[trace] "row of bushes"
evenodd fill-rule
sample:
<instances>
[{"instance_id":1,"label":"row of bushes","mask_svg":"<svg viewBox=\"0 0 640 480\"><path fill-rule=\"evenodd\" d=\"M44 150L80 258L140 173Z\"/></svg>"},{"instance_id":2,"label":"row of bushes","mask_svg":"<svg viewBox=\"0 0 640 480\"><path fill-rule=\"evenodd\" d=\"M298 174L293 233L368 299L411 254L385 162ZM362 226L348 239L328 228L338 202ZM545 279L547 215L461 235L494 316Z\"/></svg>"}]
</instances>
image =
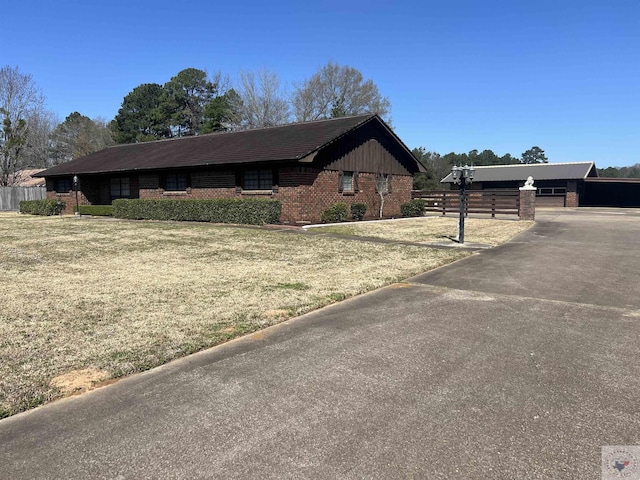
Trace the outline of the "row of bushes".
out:
<instances>
[{"instance_id":1,"label":"row of bushes","mask_svg":"<svg viewBox=\"0 0 640 480\"><path fill-rule=\"evenodd\" d=\"M169 200L118 199L111 205L81 205L77 208L82 215L113 216L118 218L187 221L264 225L278 222L281 214L282 206L280 201L260 199ZM367 205L362 203L353 203L349 208L345 202L339 202L322 212L321 220L325 223L343 222L347 220L349 209L353 220L363 220L367 210ZM20 201L20 213L39 215L58 215L65 209L65 203L54 199ZM426 201L422 199L415 199L401 205L401 213L403 217L416 217L424 215Z\"/></svg>"},{"instance_id":2,"label":"row of bushes","mask_svg":"<svg viewBox=\"0 0 640 480\"><path fill-rule=\"evenodd\" d=\"M225 199L203 200L186 199L182 200L157 200L123 199L113 200L113 216L119 218L136 219L188 221L261 225L279 222L282 209L281 202L276 200L256 199Z\"/></svg>"},{"instance_id":3,"label":"row of bushes","mask_svg":"<svg viewBox=\"0 0 640 480\"><path fill-rule=\"evenodd\" d=\"M347 220L348 205L343 202L338 202L322 212L321 219L322 223L332 223L343 222ZM422 199L414 199L401 205L401 215L404 217L416 217L424 215L426 205L426 201ZM363 220L367 209L367 204L355 203L350 206L351 215L354 220Z\"/></svg>"},{"instance_id":4,"label":"row of bushes","mask_svg":"<svg viewBox=\"0 0 640 480\"><path fill-rule=\"evenodd\" d=\"M338 202L322 212L321 217L321 221L324 223L331 223L342 222L347 219L348 211L348 207L346 203L342 202ZM367 210L367 205L362 203L355 203L350 206L351 217L355 220L359 221L363 219Z\"/></svg>"},{"instance_id":5,"label":"row of bushes","mask_svg":"<svg viewBox=\"0 0 640 480\"><path fill-rule=\"evenodd\" d=\"M58 215L65 209L65 203L55 199L42 199L40 200L34 200L20 201L19 208L20 213L35 215L41 215L45 216Z\"/></svg>"},{"instance_id":6,"label":"row of bushes","mask_svg":"<svg viewBox=\"0 0 640 480\"><path fill-rule=\"evenodd\" d=\"M20 213L45 216L58 215L64 210L66 205L65 202L55 199L43 199L39 200L21 201L19 208ZM111 205L81 205L77 207L75 205L73 209L75 212L79 211L82 215L105 216L110 216L114 213Z\"/></svg>"},{"instance_id":7,"label":"row of bushes","mask_svg":"<svg viewBox=\"0 0 640 480\"><path fill-rule=\"evenodd\" d=\"M73 209L83 215L104 216L113 216L126 219L137 219L191 221L261 225L279 222L282 208L280 202L275 200L255 199L177 200L156 200L121 199L113 201L113 205L81 205ZM42 199L44 200L20 201L20 213L38 215L58 215L65 209L65 203L55 199Z\"/></svg>"}]
</instances>

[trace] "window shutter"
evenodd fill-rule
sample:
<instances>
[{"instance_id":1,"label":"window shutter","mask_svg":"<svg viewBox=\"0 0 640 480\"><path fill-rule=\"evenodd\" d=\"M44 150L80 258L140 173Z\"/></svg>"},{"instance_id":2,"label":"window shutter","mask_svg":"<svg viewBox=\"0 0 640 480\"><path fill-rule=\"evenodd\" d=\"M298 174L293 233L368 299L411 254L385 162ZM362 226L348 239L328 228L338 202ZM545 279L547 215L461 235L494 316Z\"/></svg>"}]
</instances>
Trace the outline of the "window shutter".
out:
<instances>
[{"instance_id":1,"label":"window shutter","mask_svg":"<svg viewBox=\"0 0 640 480\"><path fill-rule=\"evenodd\" d=\"M354 193L357 193L359 190L358 180L359 172L357 172L357 171L353 173L353 189Z\"/></svg>"},{"instance_id":2,"label":"window shutter","mask_svg":"<svg viewBox=\"0 0 640 480\"><path fill-rule=\"evenodd\" d=\"M392 174L388 174L387 179L387 191L388 193L392 193Z\"/></svg>"},{"instance_id":3,"label":"window shutter","mask_svg":"<svg viewBox=\"0 0 640 480\"><path fill-rule=\"evenodd\" d=\"M341 171L339 172L338 183L338 192L341 193L343 192L343 172Z\"/></svg>"}]
</instances>

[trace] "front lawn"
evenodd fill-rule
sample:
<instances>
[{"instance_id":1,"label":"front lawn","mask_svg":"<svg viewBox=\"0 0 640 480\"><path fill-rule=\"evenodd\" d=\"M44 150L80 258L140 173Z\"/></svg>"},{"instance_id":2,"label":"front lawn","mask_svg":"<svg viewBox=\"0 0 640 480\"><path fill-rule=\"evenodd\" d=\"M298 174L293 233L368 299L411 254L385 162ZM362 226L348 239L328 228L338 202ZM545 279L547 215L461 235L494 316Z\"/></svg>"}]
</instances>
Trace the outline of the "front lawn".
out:
<instances>
[{"instance_id":1,"label":"front lawn","mask_svg":"<svg viewBox=\"0 0 640 480\"><path fill-rule=\"evenodd\" d=\"M135 222L71 217L36 217L6 213L0 214L0 270L3 276L0 297L0 418L24 410L52 399L77 392L102 381L140 371L282 321L339 300L383 286L461 258L465 252L354 241L258 229L198 224Z\"/></svg>"},{"instance_id":2,"label":"front lawn","mask_svg":"<svg viewBox=\"0 0 640 480\"><path fill-rule=\"evenodd\" d=\"M451 239L456 237L458 232L458 217L454 215L449 217L433 216L421 217L396 221L368 222L357 222L334 225L309 229L310 233L332 233L346 235L382 238L390 240L423 243L449 243L453 245ZM517 234L529 228L535 222L527 221L518 221L472 218L466 218L465 223L465 242L483 244L495 246L507 241Z\"/></svg>"}]
</instances>

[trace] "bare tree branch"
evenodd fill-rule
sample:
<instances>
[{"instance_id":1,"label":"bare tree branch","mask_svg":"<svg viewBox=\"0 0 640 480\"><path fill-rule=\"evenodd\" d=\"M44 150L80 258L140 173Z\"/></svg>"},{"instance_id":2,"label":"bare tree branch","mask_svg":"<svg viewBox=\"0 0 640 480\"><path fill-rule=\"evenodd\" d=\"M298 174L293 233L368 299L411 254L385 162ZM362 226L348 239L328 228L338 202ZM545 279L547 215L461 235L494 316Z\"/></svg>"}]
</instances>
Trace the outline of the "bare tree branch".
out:
<instances>
[{"instance_id":1,"label":"bare tree branch","mask_svg":"<svg viewBox=\"0 0 640 480\"><path fill-rule=\"evenodd\" d=\"M52 112L45 109L37 109L27 116L27 120L28 136L27 143L22 160L23 166L45 168L51 165L51 136L56 127L60 123L58 117Z\"/></svg>"},{"instance_id":2,"label":"bare tree branch","mask_svg":"<svg viewBox=\"0 0 640 480\"><path fill-rule=\"evenodd\" d=\"M242 128L256 128L280 125L288 123L290 119L289 105L286 99L286 95L282 88L277 74L266 69L261 69L257 73L241 71L239 77L238 93L240 98L240 110L242 118Z\"/></svg>"},{"instance_id":3,"label":"bare tree branch","mask_svg":"<svg viewBox=\"0 0 640 480\"><path fill-rule=\"evenodd\" d=\"M318 70L314 75L300 84L294 85L295 90L292 100L294 115L297 121L306 121L367 113L375 113L389 120L390 104L388 98L381 96L376 85L370 80L365 80L358 70L349 66L341 66L330 62Z\"/></svg>"},{"instance_id":4,"label":"bare tree branch","mask_svg":"<svg viewBox=\"0 0 640 480\"><path fill-rule=\"evenodd\" d=\"M2 121L0 127L0 185L7 185L10 179L21 166L23 152L28 145L29 127L28 119L34 117L38 111L43 111L44 98L35 84L31 75L21 73L17 67L3 66L0 70L0 117Z\"/></svg>"}]
</instances>

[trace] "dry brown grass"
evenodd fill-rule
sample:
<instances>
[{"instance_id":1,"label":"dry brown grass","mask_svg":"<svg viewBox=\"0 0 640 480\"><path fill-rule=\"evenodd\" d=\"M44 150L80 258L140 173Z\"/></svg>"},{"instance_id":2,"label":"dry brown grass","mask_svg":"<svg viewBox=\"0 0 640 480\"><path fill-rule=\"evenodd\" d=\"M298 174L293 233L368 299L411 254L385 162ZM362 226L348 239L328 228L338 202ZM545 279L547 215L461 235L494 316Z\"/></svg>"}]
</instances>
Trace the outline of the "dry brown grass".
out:
<instances>
[{"instance_id":1,"label":"dry brown grass","mask_svg":"<svg viewBox=\"0 0 640 480\"><path fill-rule=\"evenodd\" d=\"M2 282L0 293L0 418L64 395L103 381L107 377L116 377L143 370L342 299L383 286L461 258L467 253L408 246L387 245L253 229L197 224L160 223L78 219L71 217L34 217L0 213L0 267Z\"/></svg>"},{"instance_id":2,"label":"dry brown grass","mask_svg":"<svg viewBox=\"0 0 640 480\"><path fill-rule=\"evenodd\" d=\"M321 232L389 239L390 240L424 243L436 243L451 242L451 238L457 237L458 229L458 218L454 216L444 217L429 216L412 219L404 219L400 221L366 222L313 228L313 232L317 233ZM529 228L534 222L490 219L469 218L465 219L465 242L484 244L493 246L498 245L507 241L517 234Z\"/></svg>"}]
</instances>

